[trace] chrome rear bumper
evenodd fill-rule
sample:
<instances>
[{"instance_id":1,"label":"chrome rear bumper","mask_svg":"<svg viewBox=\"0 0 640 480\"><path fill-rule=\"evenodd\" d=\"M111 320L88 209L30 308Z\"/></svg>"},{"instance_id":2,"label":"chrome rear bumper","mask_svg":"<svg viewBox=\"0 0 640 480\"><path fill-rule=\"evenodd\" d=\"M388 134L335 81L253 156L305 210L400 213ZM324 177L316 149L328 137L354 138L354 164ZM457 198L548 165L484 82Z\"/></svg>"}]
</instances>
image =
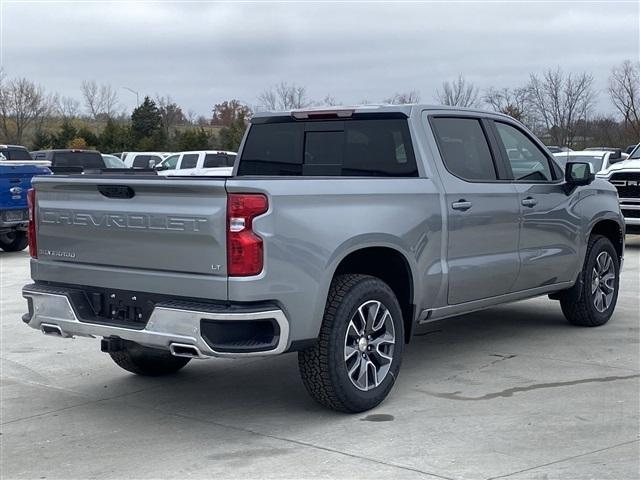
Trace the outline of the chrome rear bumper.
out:
<instances>
[{"instance_id":1,"label":"chrome rear bumper","mask_svg":"<svg viewBox=\"0 0 640 480\"><path fill-rule=\"evenodd\" d=\"M64 294L38 290L33 284L23 288L23 297L30 302L29 313L23 318L28 325L47 334L68 338L76 336L93 337L116 337L138 343L145 346L169 350L176 356L185 356L193 358L264 356L283 353L288 348L289 334L289 323L283 311L278 309L244 312L211 312L161 306L156 306L144 328L138 329L81 321L76 314L68 297ZM279 334L275 346L269 350L250 352L224 352L216 351L207 344L200 331L202 320L225 321L235 322L240 321L272 320L276 322L279 328Z\"/></svg>"}]
</instances>

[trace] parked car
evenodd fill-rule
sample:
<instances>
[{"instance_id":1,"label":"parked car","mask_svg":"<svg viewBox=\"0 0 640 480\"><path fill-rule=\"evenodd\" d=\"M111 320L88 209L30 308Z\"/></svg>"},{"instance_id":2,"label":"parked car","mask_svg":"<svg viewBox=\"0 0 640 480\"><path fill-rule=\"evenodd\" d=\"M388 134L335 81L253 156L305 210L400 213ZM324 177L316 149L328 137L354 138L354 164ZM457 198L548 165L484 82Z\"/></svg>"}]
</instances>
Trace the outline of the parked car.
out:
<instances>
[{"instance_id":1,"label":"parked car","mask_svg":"<svg viewBox=\"0 0 640 480\"><path fill-rule=\"evenodd\" d=\"M640 233L640 145L637 145L626 160L615 164L598 173L599 177L606 179L612 183L616 188L618 192L620 207L625 220L627 233Z\"/></svg>"},{"instance_id":2,"label":"parked car","mask_svg":"<svg viewBox=\"0 0 640 480\"><path fill-rule=\"evenodd\" d=\"M70 149L54 149L50 150L32 151L30 156L35 160L42 160L50 162L51 168L71 168L94 169L99 169L106 168L105 162L99 152L94 150Z\"/></svg>"},{"instance_id":3,"label":"parked car","mask_svg":"<svg viewBox=\"0 0 640 480\"><path fill-rule=\"evenodd\" d=\"M569 152L573 151L571 149L567 147L553 146L547 146L547 148L551 153L555 154L558 153Z\"/></svg>"},{"instance_id":4,"label":"parked car","mask_svg":"<svg viewBox=\"0 0 640 480\"><path fill-rule=\"evenodd\" d=\"M142 168L144 169L153 168L163 160L167 154L163 152L123 152L120 157L128 168Z\"/></svg>"},{"instance_id":5,"label":"parked car","mask_svg":"<svg viewBox=\"0 0 640 480\"><path fill-rule=\"evenodd\" d=\"M0 145L0 248L5 251L20 251L27 247L28 212L27 203L27 193L31 186L31 180L34 175L46 175L51 173L44 163L33 161L25 147L14 145Z\"/></svg>"},{"instance_id":6,"label":"parked car","mask_svg":"<svg viewBox=\"0 0 640 480\"><path fill-rule=\"evenodd\" d=\"M236 158L236 152L213 150L207 151L190 151L177 153L170 155L163 160L156 168L159 174L167 176L231 176Z\"/></svg>"},{"instance_id":7,"label":"parked car","mask_svg":"<svg viewBox=\"0 0 640 480\"><path fill-rule=\"evenodd\" d=\"M62 337L85 336L102 337L101 347L121 368L140 375L172 374L194 358L266 356L296 351L302 380L311 396L324 406L353 413L373 408L387 396L399 374L404 345L421 324L543 294L557 300L571 324L592 327L606 324L615 309L624 247L624 223L613 185L595 177L590 162L568 162L564 174L544 145L522 125L507 115L460 108L404 105L270 113L264 111L253 116L231 178L162 178L141 174L40 177L35 182L32 241L39 246L31 270L34 283L22 289L29 307L23 322L45 333Z\"/></svg>"},{"instance_id":8,"label":"parked car","mask_svg":"<svg viewBox=\"0 0 640 480\"><path fill-rule=\"evenodd\" d=\"M106 168L113 168L122 169L127 168L126 164L118 157L108 154L102 154L102 157L105 163Z\"/></svg>"},{"instance_id":9,"label":"parked car","mask_svg":"<svg viewBox=\"0 0 640 480\"><path fill-rule=\"evenodd\" d=\"M584 149L586 150L584 151L604 151L613 152L615 153L617 158L621 158L623 160L627 158L628 154L624 152L623 152L621 148L613 147L589 147Z\"/></svg>"},{"instance_id":10,"label":"parked car","mask_svg":"<svg viewBox=\"0 0 640 480\"><path fill-rule=\"evenodd\" d=\"M576 151L559 153L553 154L557 162L563 169L568 161L577 162L589 162L593 167L595 173L599 172L607 168L615 163L623 161L622 154L618 151L606 151L587 150L583 151Z\"/></svg>"}]
</instances>

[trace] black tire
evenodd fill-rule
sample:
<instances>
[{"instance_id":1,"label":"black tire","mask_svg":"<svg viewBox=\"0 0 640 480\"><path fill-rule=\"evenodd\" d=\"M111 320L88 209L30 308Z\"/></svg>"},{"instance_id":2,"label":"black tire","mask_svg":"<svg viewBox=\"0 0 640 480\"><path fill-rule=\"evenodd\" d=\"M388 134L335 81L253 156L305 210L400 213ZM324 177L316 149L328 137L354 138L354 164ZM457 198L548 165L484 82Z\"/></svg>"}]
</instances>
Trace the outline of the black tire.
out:
<instances>
[{"instance_id":1,"label":"black tire","mask_svg":"<svg viewBox=\"0 0 640 480\"><path fill-rule=\"evenodd\" d=\"M25 249L28 245L28 240L27 233L23 231L14 231L0 235L0 247L5 251L10 252L21 251Z\"/></svg>"},{"instance_id":2,"label":"black tire","mask_svg":"<svg viewBox=\"0 0 640 480\"><path fill-rule=\"evenodd\" d=\"M360 412L371 409L381 403L393 387L400 368L404 343L404 330L401 310L395 295L389 286L379 279L371 276L356 274L349 274L336 276L331 284L318 341L315 346L298 353L299 370L304 384L310 395L323 406L342 412ZM395 338L393 342L385 342L392 358L386 372L378 384L365 391L356 387L348 373L346 354L347 330L358 312L358 308L372 301L380 302L390 314ZM355 362L363 361L360 357L367 358L367 351L361 352L354 348ZM376 353L377 346L374 351L368 351L370 363L379 358ZM368 363L364 368L368 389L369 367ZM376 364L372 363L377 379L378 371ZM389 330L389 322L382 322L384 327ZM371 345L362 347L372 349ZM371 324L376 323L375 317Z\"/></svg>"},{"instance_id":3,"label":"black tire","mask_svg":"<svg viewBox=\"0 0 640 480\"><path fill-rule=\"evenodd\" d=\"M122 350L115 352L108 352L115 363L125 370L138 375L149 376L160 376L175 373L185 366L190 360L190 358L174 356L168 351L146 347L130 341L124 341Z\"/></svg>"},{"instance_id":4,"label":"black tire","mask_svg":"<svg viewBox=\"0 0 640 480\"><path fill-rule=\"evenodd\" d=\"M564 316L572 325L594 327L604 325L610 318L616 306L619 289L619 260L617 252L609 239L600 235L592 235L589 240L583 268L574 287L563 293L559 296L561 306ZM602 253L606 253L611 259L614 276L613 283L614 292L608 307L601 311L596 307L595 297L598 293L598 289L593 293L592 275L598 258Z\"/></svg>"}]
</instances>

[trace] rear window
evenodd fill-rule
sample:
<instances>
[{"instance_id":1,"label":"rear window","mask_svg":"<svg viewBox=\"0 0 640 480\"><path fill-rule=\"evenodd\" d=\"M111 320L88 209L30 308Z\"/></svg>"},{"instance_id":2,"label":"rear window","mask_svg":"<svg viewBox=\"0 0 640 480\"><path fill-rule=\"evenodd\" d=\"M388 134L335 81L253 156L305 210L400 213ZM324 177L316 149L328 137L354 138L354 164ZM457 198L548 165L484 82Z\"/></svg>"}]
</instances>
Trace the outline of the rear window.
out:
<instances>
[{"instance_id":1,"label":"rear window","mask_svg":"<svg viewBox=\"0 0 640 480\"><path fill-rule=\"evenodd\" d=\"M370 119L366 120L299 122L256 124L252 125L244 147L238 170L238 175L311 176L370 176L393 177L416 177L418 173L410 136L406 119Z\"/></svg>"},{"instance_id":2,"label":"rear window","mask_svg":"<svg viewBox=\"0 0 640 480\"><path fill-rule=\"evenodd\" d=\"M53 155L52 166L57 167L73 167L94 168L98 169L105 168L105 164L100 154L96 152L55 152Z\"/></svg>"},{"instance_id":3,"label":"rear window","mask_svg":"<svg viewBox=\"0 0 640 480\"><path fill-rule=\"evenodd\" d=\"M209 168L224 167L233 166L235 159L236 155L218 154L206 154L204 159L203 168Z\"/></svg>"},{"instance_id":4,"label":"rear window","mask_svg":"<svg viewBox=\"0 0 640 480\"><path fill-rule=\"evenodd\" d=\"M0 150L0 154L7 160L33 160L29 153L26 149L18 148L13 148L9 148Z\"/></svg>"}]
</instances>

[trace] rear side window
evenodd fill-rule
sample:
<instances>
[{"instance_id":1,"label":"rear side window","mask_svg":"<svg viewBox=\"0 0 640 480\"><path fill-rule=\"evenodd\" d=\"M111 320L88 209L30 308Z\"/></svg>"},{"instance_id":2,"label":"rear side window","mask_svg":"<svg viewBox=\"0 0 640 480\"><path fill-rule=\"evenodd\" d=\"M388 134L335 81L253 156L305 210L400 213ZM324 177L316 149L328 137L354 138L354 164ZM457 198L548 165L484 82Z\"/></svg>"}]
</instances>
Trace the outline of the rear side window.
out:
<instances>
[{"instance_id":1,"label":"rear side window","mask_svg":"<svg viewBox=\"0 0 640 480\"><path fill-rule=\"evenodd\" d=\"M233 166L235 158L235 156L231 156L226 154L206 154L204 160L203 164L203 168L209 168L224 167Z\"/></svg>"},{"instance_id":2,"label":"rear side window","mask_svg":"<svg viewBox=\"0 0 640 480\"><path fill-rule=\"evenodd\" d=\"M134 157L133 165L132 163L133 168L148 168L149 166L149 161L152 157L149 155L138 155Z\"/></svg>"},{"instance_id":3,"label":"rear side window","mask_svg":"<svg viewBox=\"0 0 640 480\"><path fill-rule=\"evenodd\" d=\"M497 179L496 170L488 143L479 119L444 117L431 118L431 123L443 161L447 169L454 175L465 180L476 181L491 181Z\"/></svg>"},{"instance_id":4,"label":"rear side window","mask_svg":"<svg viewBox=\"0 0 640 480\"><path fill-rule=\"evenodd\" d=\"M294 122L252 125L241 157L238 175L357 176L414 177L418 175L416 163L406 119L369 119L364 120L329 121L319 122Z\"/></svg>"},{"instance_id":5,"label":"rear side window","mask_svg":"<svg viewBox=\"0 0 640 480\"><path fill-rule=\"evenodd\" d=\"M180 169L191 169L196 167L199 156L198 154L184 154L182 160L180 167Z\"/></svg>"},{"instance_id":6,"label":"rear side window","mask_svg":"<svg viewBox=\"0 0 640 480\"><path fill-rule=\"evenodd\" d=\"M59 167L81 167L90 169L94 168L98 169L105 168L105 164L100 154L95 152L57 152L53 154L52 166Z\"/></svg>"}]
</instances>

